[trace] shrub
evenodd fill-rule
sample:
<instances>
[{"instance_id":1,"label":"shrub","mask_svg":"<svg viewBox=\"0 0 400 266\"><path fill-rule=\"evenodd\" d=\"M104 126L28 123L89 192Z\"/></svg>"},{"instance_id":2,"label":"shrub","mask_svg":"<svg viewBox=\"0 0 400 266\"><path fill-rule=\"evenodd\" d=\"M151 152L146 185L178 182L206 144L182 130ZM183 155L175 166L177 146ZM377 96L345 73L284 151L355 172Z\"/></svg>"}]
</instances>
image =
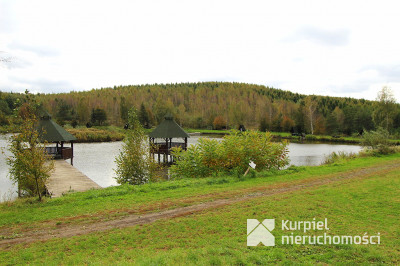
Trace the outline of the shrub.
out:
<instances>
[{"instance_id":1,"label":"shrub","mask_svg":"<svg viewBox=\"0 0 400 266\"><path fill-rule=\"evenodd\" d=\"M346 162L347 160L356 158L357 156L356 154L352 153L348 153L341 151L337 152L332 152L330 155L326 156L322 164L330 164Z\"/></svg>"},{"instance_id":2,"label":"shrub","mask_svg":"<svg viewBox=\"0 0 400 266\"><path fill-rule=\"evenodd\" d=\"M394 151L389 139L390 136L388 131L387 130L380 127L375 131L365 131L363 135L362 145L368 149L372 149L374 153L379 154L386 154L393 153Z\"/></svg>"},{"instance_id":3,"label":"shrub","mask_svg":"<svg viewBox=\"0 0 400 266\"><path fill-rule=\"evenodd\" d=\"M287 151L287 143L272 143L272 134L250 131L243 132L236 131L232 131L220 141L212 139L201 138L197 144L188 147L187 151L183 151L179 148L172 151L176 164L169 169L173 177L203 177L225 173L241 175L248 167L249 162L252 161L256 164L257 171L274 168L277 169L281 168L288 164Z\"/></svg>"},{"instance_id":4,"label":"shrub","mask_svg":"<svg viewBox=\"0 0 400 266\"><path fill-rule=\"evenodd\" d=\"M313 135L306 135L306 140L311 141L313 141L318 139L317 136Z\"/></svg>"},{"instance_id":5,"label":"shrub","mask_svg":"<svg viewBox=\"0 0 400 266\"><path fill-rule=\"evenodd\" d=\"M149 148L147 144L147 136L137 117L135 110L131 109L129 112L129 123L130 127L127 131L122 150L116 159L117 168L115 169L116 175L116 181L120 184L124 184L139 185L147 183L151 180L155 179L158 172L157 165L150 156L149 152Z\"/></svg>"}]
</instances>

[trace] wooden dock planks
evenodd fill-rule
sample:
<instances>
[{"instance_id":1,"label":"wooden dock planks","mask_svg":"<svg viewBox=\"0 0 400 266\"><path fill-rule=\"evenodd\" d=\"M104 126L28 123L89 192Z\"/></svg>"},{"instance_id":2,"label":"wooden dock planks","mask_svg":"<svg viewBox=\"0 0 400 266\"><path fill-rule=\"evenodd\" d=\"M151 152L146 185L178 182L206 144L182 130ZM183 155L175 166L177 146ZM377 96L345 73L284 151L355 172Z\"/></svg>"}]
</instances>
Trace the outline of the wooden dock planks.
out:
<instances>
[{"instance_id":1,"label":"wooden dock planks","mask_svg":"<svg viewBox=\"0 0 400 266\"><path fill-rule=\"evenodd\" d=\"M68 192L73 191L77 191L81 192L86 191L92 189L96 189L101 188L98 184L82 173L77 169L64 160L54 160L54 170L51 175L48 181L47 187L49 192L51 193L52 197L59 197Z\"/></svg>"}]
</instances>

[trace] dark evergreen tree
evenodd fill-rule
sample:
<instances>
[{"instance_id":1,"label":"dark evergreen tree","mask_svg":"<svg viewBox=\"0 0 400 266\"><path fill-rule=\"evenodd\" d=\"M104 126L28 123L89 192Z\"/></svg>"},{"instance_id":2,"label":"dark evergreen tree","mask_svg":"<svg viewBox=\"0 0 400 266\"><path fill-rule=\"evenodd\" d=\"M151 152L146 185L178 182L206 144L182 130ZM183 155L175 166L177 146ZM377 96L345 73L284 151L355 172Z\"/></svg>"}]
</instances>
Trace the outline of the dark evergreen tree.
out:
<instances>
[{"instance_id":1,"label":"dark evergreen tree","mask_svg":"<svg viewBox=\"0 0 400 266\"><path fill-rule=\"evenodd\" d=\"M262 116L261 120L260 118L259 127L259 131L264 132L266 132L268 128L268 124L265 116Z\"/></svg>"},{"instance_id":2,"label":"dark evergreen tree","mask_svg":"<svg viewBox=\"0 0 400 266\"><path fill-rule=\"evenodd\" d=\"M65 126L66 122L71 121L73 116L73 111L71 106L64 100L60 100L59 102L58 100L58 107L56 115L56 119L59 124L63 126L64 124Z\"/></svg>"},{"instance_id":3,"label":"dark evergreen tree","mask_svg":"<svg viewBox=\"0 0 400 266\"><path fill-rule=\"evenodd\" d=\"M121 120L124 122L122 123L127 123L128 117L129 108L128 108L125 97L121 96L123 97L120 97L120 114Z\"/></svg>"},{"instance_id":4,"label":"dark evergreen tree","mask_svg":"<svg viewBox=\"0 0 400 266\"><path fill-rule=\"evenodd\" d=\"M106 122L107 118L107 115L104 109L98 108L92 110L91 118L91 122L95 125L99 125L98 126L102 125Z\"/></svg>"},{"instance_id":5,"label":"dark evergreen tree","mask_svg":"<svg viewBox=\"0 0 400 266\"><path fill-rule=\"evenodd\" d=\"M331 113L329 113L325 121L325 125L326 131L328 134L336 135L338 132L338 127L339 129L338 123L335 116Z\"/></svg>"},{"instance_id":6,"label":"dark evergreen tree","mask_svg":"<svg viewBox=\"0 0 400 266\"><path fill-rule=\"evenodd\" d=\"M272 122L272 131L281 132L282 130L282 126L283 116L281 112Z\"/></svg>"},{"instance_id":7,"label":"dark evergreen tree","mask_svg":"<svg viewBox=\"0 0 400 266\"><path fill-rule=\"evenodd\" d=\"M151 128L149 116L147 111L143 103L142 103L140 107L139 114L138 112L138 117L139 121L144 128Z\"/></svg>"}]
</instances>

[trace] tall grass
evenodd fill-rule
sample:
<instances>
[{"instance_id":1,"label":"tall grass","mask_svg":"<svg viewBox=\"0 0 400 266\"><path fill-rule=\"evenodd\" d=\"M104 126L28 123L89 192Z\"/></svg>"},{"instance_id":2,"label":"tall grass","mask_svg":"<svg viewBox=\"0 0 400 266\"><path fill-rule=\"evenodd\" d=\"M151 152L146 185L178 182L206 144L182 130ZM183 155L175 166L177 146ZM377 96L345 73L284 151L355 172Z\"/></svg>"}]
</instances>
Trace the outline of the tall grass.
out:
<instances>
[{"instance_id":1,"label":"tall grass","mask_svg":"<svg viewBox=\"0 0 400 266\"><path fill-rule=\"evenodd\" d=\"M348 153L341 151L337 152L334 152L325 157L324 162L323 160L322 165L333 164L338 164L346 162L357 157L357 154L353 153Z\"/></svg>"},{"instance_id":2,"label":"tall grass","mask_svg":"<svg viewBox=\"0 0 400 266\"><path fill-rule=\"evenodd\" d=\"M104 129L92 128L70 128L66 130L77 138L77 142L103 142L120 141L124 139L125 135L124 133L119 131L113 130Z\"/></svg>"}]
</instances>

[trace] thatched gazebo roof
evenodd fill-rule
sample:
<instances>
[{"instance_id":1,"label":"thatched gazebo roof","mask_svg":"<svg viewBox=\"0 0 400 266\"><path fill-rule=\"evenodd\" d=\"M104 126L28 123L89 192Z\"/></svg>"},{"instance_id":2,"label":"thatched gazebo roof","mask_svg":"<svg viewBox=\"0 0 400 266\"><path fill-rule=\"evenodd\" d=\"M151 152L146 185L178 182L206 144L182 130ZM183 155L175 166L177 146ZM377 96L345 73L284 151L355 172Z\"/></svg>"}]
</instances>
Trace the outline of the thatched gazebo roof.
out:
<instances>
[{"instance_id":1,"label":"thatched gazebo roof","mask_svg":"<svg viewBox=\"0 0 400 266\"><path fill-rule=\"evenodd\" d=\"M162 139L171 138L186 138L190 137L173 119L172 115L169 114L165 116L165 120L158 125L149 135L150 138L164 138Z\"/></svg>"}]
</instances>

